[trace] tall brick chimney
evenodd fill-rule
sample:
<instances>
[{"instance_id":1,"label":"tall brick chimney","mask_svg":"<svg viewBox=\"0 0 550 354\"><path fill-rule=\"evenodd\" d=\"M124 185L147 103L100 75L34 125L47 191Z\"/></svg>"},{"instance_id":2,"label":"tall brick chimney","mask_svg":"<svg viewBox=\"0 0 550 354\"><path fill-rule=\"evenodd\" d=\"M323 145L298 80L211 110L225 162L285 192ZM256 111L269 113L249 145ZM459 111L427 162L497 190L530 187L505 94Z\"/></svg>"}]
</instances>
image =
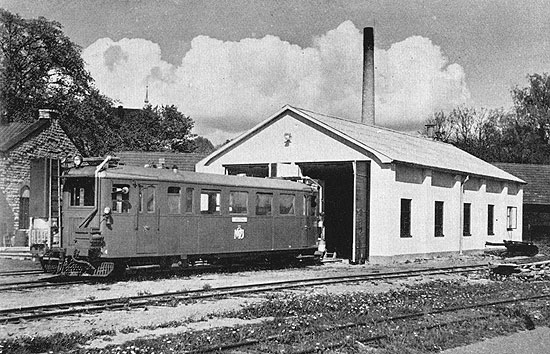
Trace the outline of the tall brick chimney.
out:
<instances>
[{"instance_id":1,"label":"tall brick chimney","mask_svg":"<svg viewBox=\"0 0 550 354\"><path fill-rule=\"evenodd\" d=\"M375 125L374 84L374 27L365 27L363 35L363 75L362 98L362 105L361 122Z\"/></svg>"}]
</instances>

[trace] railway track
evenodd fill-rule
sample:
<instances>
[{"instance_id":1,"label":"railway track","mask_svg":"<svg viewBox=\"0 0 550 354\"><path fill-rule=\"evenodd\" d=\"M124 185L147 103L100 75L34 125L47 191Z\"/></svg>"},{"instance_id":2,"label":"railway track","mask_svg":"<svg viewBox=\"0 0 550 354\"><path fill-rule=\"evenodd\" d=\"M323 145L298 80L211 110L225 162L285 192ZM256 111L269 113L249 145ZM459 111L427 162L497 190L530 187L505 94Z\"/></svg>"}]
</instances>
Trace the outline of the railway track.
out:
<instances>
[{"instance_id":1,"label":"railway track","mask_svg":"<svg viewBox=\"0 0 550 354\"><path fill-rule=\"evenodd\" d=\"M11 271L1 271L0 273L0 277L5 276L21 276L38 274L42 274L45 272L42 270L15 270Z\"/></svg>"},{"instance_id":2,"label":"railway track","mask_svg":"<svg viewBox=\"0 0 550 354\"><path fill-rule=\"evenodd\" d=\"M56 287L66 285L72 285L90 282L88 279L80 279L68 281L64 280L57 276L48 277L48 278L31 281L25 281L4 283L0 283L0 292L7 291L16 291L34 289L41 288Z\"/></svg>"},{"instance_id":3,"label":"railway track","mask_svg":"<svg viewBox=\"0 0 550 354\"><path fill-rule=\"evenodd\" d=\"M550 298L550 294L544 294L522 297L517 297L453 307L438 309L431 311L421 311L414 313L374 319L364 322L359 322L336 325L321 330L329 332L348 330L354 328L367 327L371 327L385 323L390 323L410 320L419 321L419 319L442 314L489 307L503 305L522 303ZM229 351L238 350L239 353L246 353L241 348L251 347L265 343L281 340L285 335L277 334L260 339L256 338L247 338L239 342L217 345L206 347L196 350L185 351L186 354L192 354ZM409 328L408 330L428 330L445 327L469 321L474 321L488 318L496 315L485 314L466 317L449 321L438 321L425 325L416 325L413 329ZM320 346L320 345L311 346L293 351L285 350L287 352L293 354L302 354L323 352L327 350L343 347L347 342L341 341ZM382 331L360 338L355 338L354 341L359 342L363 345L387 339L389 335ZM398 327L392 330L392 335L406 331ZM302 331L300 335L305 335L314 334L313 330ZM253 350L252 353L258 352Z\"/></svg>"},{"instance_id":4,"label":"railway track","mask_svg":"<svg viewBox=\"0 0 550 354\"><path fill-rule=\"evenodd\" d=\"M487 264L481 265L461 266L438 268L429 268L381 273L374 273L316 278L248 284L215 288L168 292L159 294L150 294L121 298L116 298L44 305L6 309L0 309L0 323L10 323L22 321L29 321L81 313L89 313L107 310L135 308L151 305L160 305L177 301L185 301L227 296L282 290L304 287L317 286L351 282L356 282L397 279L418 276L435 275L472 272L487 269Z\"/></svg>"}]
</instances>

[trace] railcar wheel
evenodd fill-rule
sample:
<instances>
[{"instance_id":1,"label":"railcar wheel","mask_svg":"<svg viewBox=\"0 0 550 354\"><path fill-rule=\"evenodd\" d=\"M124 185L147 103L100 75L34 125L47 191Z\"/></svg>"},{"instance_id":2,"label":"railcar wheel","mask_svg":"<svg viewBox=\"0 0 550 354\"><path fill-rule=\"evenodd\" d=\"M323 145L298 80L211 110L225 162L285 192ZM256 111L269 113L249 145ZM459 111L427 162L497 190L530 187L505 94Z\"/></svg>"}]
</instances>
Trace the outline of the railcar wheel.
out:
<instances>
[{"instance_id":1,"label":"railcar wheel","mask_svg":"<svg viewBox=\"0 0 550 354\"><path fill-rule=\"evenodd\" d=\"M161 270L165 270L166 271L171 269L174 262L174 259L171 257L161 257L159 261L159 265Z\"/></svg>"},{"instance_id":2,"label":"railcar wheel","mask_svg":"<svg viewBox=\"0 0 550 354\"><path fill-rule=\"evenodd\" d=\"M119 278L124 276L126 272L127 265L125 262L121 261L115 261L113 270L110 274L111 277Z\"/></svg>"}]
</instances>

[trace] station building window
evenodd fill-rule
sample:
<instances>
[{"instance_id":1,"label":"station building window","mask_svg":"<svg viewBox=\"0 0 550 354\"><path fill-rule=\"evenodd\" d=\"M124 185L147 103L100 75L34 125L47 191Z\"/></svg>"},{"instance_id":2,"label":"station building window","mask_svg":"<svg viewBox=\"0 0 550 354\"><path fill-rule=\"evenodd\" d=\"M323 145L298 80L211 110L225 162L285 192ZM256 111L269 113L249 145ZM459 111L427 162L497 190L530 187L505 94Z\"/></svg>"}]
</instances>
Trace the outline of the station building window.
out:
<instances>
[{"instance_id":1,"label":"station building window","mask_svg":"<svg viewBox=\"0 0 550 354\"><path fill-rule=\"evenodd\" d=\"M168 209L169 214L180 214L181 210L181 197L180 193L181 189L180 187L168 187L167 193Z\"/></svg>"},{"instance_id":2,"label":"station building window","mask_svg":"<svg viewBox=\"0 0 550 354\"><path fill-rule=\"evenodd\" d=\"M400 235L402 238L411 237L411 209L412 199L401 199L400 212Z\"/></svg>"},{"instance_id":3,"label":"station building window","mask_svg":"<svg viewBox=\"0 0 550 354\"><path fill-rule=\"evenodd\" d=\"M256 196L256 215L264 216L268 216L272 215L272 208L273 194L269 193L257 193Z\"/></svg>"},{"instance_id":4,"label":"station building window","mask_svg":"<svg viewBox=\"0 0 550 354\"><path fill-rule=\"evenodd\" d=\"M471 203L464 203L463 218L463 235L466 236L471 236Z\"/></svg>"},{"instance_id":5,"label":"station building window","mask_svg":"<svg viewBox=\"0 0 550 354\"><path fill-rule=\"evenodd\" d=\"M444 235L443 231L444 216L443 218L444 208L444 202L442 201L436 201L435 204L434 231L435 237L443 237Z\"/></svg>"},{"instance_id":6,"label":"station building window","mask_svg":"<svg viewBox=\"0 0 550 354\"><path fill-rule=\"evenodd\" d=\"M293 194L280 194L279 199L279 214L282 215L294 215L295 213L295 195Z\"/></svg>"},{"instance_id":7,"label":"station building window","mask_svg":"<svg viewBox=\"0 0 550 354\"><path fill-rule=\"evenodd\" d=\"M28 186L24 186L20 191L19 206L19 229L29 229L30 223L30 190Z\"/></svg>"},{"instance_id":8,"label":"station building window","mask_svg":"<svg viewBox=\"0 0 550 354\"><path fill-rule=\"evenodd\" d=\"M248 192L235 191L231 191L229 197L229 212L232 214L247 214L248 208Z\"/></svg>"},{"instance_id":9,"label":"station building window","mask_svg":"<svg viewBox=\"0 0 550 354\"><path fill-rule=\"evenodd\" d=\"M221 209L221 192L218 190L202 190L201 192L200 205L200 209L201 213L206 214L219 214Z\"/></svg>"}]
</instances>

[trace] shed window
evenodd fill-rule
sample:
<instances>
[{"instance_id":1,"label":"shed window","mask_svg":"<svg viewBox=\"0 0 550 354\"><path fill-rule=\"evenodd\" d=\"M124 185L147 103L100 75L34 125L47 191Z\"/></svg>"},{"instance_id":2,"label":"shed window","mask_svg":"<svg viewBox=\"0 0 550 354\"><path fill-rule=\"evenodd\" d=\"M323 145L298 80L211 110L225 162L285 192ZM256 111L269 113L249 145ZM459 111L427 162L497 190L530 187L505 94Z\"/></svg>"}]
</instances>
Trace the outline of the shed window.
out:
<instances>
[{"instance_id":1,"label":"shed window","mask_svg":"<svg viewBox=\"0 0 550 354\"><path fill-rule=\"evenodd\" d=\"M463 235L466 236L471 236L471 203L464 203L463 218Z\"/></svg>"},{"instance_id":2,"label":"shed window","mask_svg":"<svg viewBox=\"0 0 550 354\"><path fill-rule=\"evenodd\" d=\"M231 191L229 197L229 212L233 214L247 214L248 206L248 192Z\"/></svg>"},{"instance_id":3,"label":"shed window","mask_svg":"<svg viewBox=\"0 0 550 354\"><path fill-rule=\"evenodd\" d=\"M192 213L193 211L193 199L194 189L192 188L186 188L186 201L185 212L188 213Z\"/></svg>"},{"instance_id":4,"label":"shed window","mask_svg":"<svg viewBox=\"0 0 550 354\"><path fill-rule=\"evenodd\" d=\"M508 230L512 230L517 228L517 209L518 208L509 206L508 208L507 206L507 228Z\"/></svg>"},{"instance_id":5,"label":"shed window","mask_svg":"<svg viewBox=\"0 0 550 354\"><path fill-rule=\"evenodd\" d=\"M221 192L216 190L202 190L201 193L200 207L201 213L206 214L220 214Z\"/></svg>"},{"instance_id":6,"label":"shed window","mask_svg":"<svg viewBox=\"0 0 550 354\"><path fill-rule=\"evenodd\" d=\"M401 199L400 216L400 237L411 237L411 209L412 199Z\"/></svg>"},{"instance_id":7,"label":"shed window","mask_svg":"<svg viewBox=\"0 0 550 354\"><path fill-rule=\"evenodd\" d=\"M294 215L295 211L295 198L294 194L281 194L279 198L279 213L282 215Z\"/></svg>"},{"instance_id":8,"label":"shed window","mask_svg":"<svg viewBox=\"0 0 550 354\"><path fill-rule=\"evenodd\" d=\"M487 230L488 235L494 235L494 205L490 205L489 203L488 207L488 211Z\"/></svg>"},{"instance_id":9,"label":"shed window","mask_svg":"<svg viewBox=\"0 0 550 354\"><path fill-rule=\"evenodd\" d=\"M30 198L30 190L28 186L24 186L20 192L19 207L19 229L29 229L30 223L30 202L29 204Z\"/></svg>"},{"instance_id":10,"label":"shed window","mask_svg":"<svg viewBox=\"0 0 550 354\"><path fill-rule=\"evenodd\" d=\"M256 215L268 215L266 216L272 215L272 206L273 194L269 193L257 193L256 196Z\"/></svg>"},{"instance_id":11,"label":"shed window","mask_svg":"<svg viewBox=\"0 0 550 354\"><path fill-rule=\"evenodd\" d=\"M443 231L443 224L444 220L443 216L444 208L444 202L440 201L436 201L435 204L435 216L434 220L435 222L434 233L436 237L442 237L444 236Z\"/></svg>"},{"instance_id":12,"label":"shed window","mask_svg":"<svg viewBox=\"0 0 550 354\"><path fill-rule=\"evenodd\" d=\"M129 192L130 186L121 184L114 184L112 190L111 196L112 204L112 212L117 213L128 213L130 208L129 197Z\"/></svg>"},{"instance_id":13,"label":"shed window","mask_svg":"<svg viewBox=\"0 0 550 354\"><path fill-rule=\"evenodd\" d=\"M169 214L179 214L181 211L181 199L180 192L181 188L179 187L168 187L167 194L168 210Z\"/></svg>"}]
</instances>

